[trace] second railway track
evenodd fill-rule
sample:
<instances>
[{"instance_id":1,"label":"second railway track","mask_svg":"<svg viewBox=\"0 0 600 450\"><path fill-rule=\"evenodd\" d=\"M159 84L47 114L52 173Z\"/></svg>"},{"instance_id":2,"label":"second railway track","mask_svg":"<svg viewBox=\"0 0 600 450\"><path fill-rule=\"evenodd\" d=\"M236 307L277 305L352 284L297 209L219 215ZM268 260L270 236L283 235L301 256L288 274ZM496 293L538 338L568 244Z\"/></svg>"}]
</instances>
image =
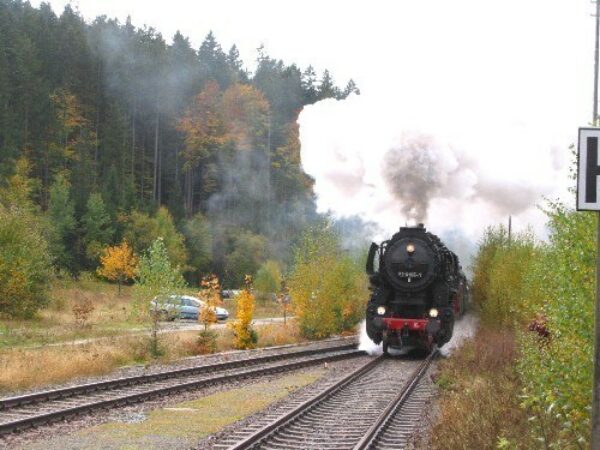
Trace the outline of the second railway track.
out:
<instances>
[{"instance_id":1,"label":"second railway track","mask_svg":"<svg viewBox=\"0 0 600 450\"><path fill-rule=\"evenodd\" d=\"M24 430L36 426L48 424L102 409L145 401L169 394L262 375L283 372L326 362L350 358L364 354L364 352L356 350L356 342L302 350L297 350L212 364L208 364L138 376L120 378L93 383L5 398L0 398L0 436Z\"/></svg>"}]
</instances>

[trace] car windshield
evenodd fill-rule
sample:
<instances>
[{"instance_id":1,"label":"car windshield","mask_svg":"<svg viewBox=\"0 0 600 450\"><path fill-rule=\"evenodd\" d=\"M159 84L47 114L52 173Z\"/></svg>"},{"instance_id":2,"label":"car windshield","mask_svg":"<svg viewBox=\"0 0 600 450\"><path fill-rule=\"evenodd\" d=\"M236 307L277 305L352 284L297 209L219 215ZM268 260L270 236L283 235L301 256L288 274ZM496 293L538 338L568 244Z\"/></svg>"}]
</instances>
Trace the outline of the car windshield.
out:
<instances>
[{"instance_id":1,"label":"car windshield","mask_svg":"<svg viewBox=\"0 0 600 450\"><path fill-rule=\"evenodd\" d=\"M186 297L183 297L187 305L192 306L200 307L204 305L204 302L201 300L197 298L189 296L184 296Z\"/></svg>"}]
</instances>

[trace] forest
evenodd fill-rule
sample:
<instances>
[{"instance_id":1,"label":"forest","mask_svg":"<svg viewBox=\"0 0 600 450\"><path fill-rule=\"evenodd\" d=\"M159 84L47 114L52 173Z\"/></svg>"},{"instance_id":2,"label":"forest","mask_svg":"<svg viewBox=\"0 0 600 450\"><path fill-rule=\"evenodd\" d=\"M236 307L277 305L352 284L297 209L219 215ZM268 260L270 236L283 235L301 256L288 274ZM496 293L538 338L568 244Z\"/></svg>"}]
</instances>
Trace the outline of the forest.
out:
<instances>
[{"instance_id":1,"label":"forest","mask_svg":"<svg viewBox=\"0 0 600 450\"><path fill-rule=\"evenodd\" d=\"M68 5L59 16L44 2L37 8L19 0L0 0L0 216L0 241L6 244L0 257L0 284L10 295L12 283L21 286L44 277L43 262L48 261L52 275L76 276L83 271L95 271L105 248L126 241L140 254L161 236L171 260L196 285L201 274L216 273L225 287L237 287L270 260L284 268L293 260L292 247L308 227L324 220L316 211L311 178L302 171L297 118L303 107L326 98L343 99L359 91L352 79L341 89L327 69L319 76L311 66L304 69L269 56L263 47L258 49L255 71L247 70L235 45L225 51L211 32L197 49L178 31L169 41L153 28L101 16L88 23ZM15 266L27 283L15 279Z\"/></svg>"}]
</instances>

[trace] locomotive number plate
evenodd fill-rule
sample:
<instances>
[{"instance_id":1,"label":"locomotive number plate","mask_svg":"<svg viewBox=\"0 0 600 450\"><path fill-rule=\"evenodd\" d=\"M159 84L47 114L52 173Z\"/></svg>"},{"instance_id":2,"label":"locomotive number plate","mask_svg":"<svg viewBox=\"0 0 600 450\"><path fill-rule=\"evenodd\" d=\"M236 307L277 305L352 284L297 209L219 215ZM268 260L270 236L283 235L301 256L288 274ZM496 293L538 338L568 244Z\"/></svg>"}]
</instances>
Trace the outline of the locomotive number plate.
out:
<instances>
[{"instance_id":1,"label":"locomotive number plate","mask_svg":"<svg viewBox=\"0 0 600 450\"><path fill-rule=\"evenodd\" d=\"M423 274L419 272L398 272L398 276L401 278L410 278L408 279L417 278L422 278Z\"/></svg>"}]
</instances>

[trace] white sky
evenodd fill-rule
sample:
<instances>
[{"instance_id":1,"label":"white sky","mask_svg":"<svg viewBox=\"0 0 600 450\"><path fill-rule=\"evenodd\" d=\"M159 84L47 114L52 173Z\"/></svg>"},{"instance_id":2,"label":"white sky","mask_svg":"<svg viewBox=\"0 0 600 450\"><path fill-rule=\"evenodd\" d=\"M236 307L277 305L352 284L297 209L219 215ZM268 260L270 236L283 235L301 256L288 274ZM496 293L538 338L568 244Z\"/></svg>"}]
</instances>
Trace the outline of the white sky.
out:
<instances>
[{"instance_id":1,"label":"white sky","mask_svg":"<svg viewBox=\"0 0 600 450\"><path fill-rule=\"evenodd\" d=\"M204 1L82 0L71 2L88 20L102 14L124 20L130 14L135 26L146 24L159 30L168 41L177 29L189 37L196 49L211 29L226 51L235 42L245 63L252 68L258 46L264 44L269 55L304 67L311 64L319 70L329 68L340 85L354 77L363 94L343 102L326 101L305 109L300 118L303 161L306 170L316 178L320 209L345 214L357 213L391 231L406 220L379 177L383 155L391 147L403 141L405 134L418 133L433 137L441 149L438 156L451 169L462 161L474 162L459 174L463 189L452 188L430 202L428 224L436 231L458 228L467 236L476 237L485 225L506 219L506 215L512 212L517 229L530 223L543 234L543 219L535 207L543 195L553 197L564 193L567 185L566 170L571 159L568 146L576 141L578 126L588 125L591 115L594 22L590 0L487 0L303 1L232 0ZM516 205L526 201L531 207L510 209L513 198ZM67 1L50 1L58 13ZM490 191L505 196L502 201L490 200ZM487 198L472 194L485 185Z\"/></svg>"}]
</instances>

